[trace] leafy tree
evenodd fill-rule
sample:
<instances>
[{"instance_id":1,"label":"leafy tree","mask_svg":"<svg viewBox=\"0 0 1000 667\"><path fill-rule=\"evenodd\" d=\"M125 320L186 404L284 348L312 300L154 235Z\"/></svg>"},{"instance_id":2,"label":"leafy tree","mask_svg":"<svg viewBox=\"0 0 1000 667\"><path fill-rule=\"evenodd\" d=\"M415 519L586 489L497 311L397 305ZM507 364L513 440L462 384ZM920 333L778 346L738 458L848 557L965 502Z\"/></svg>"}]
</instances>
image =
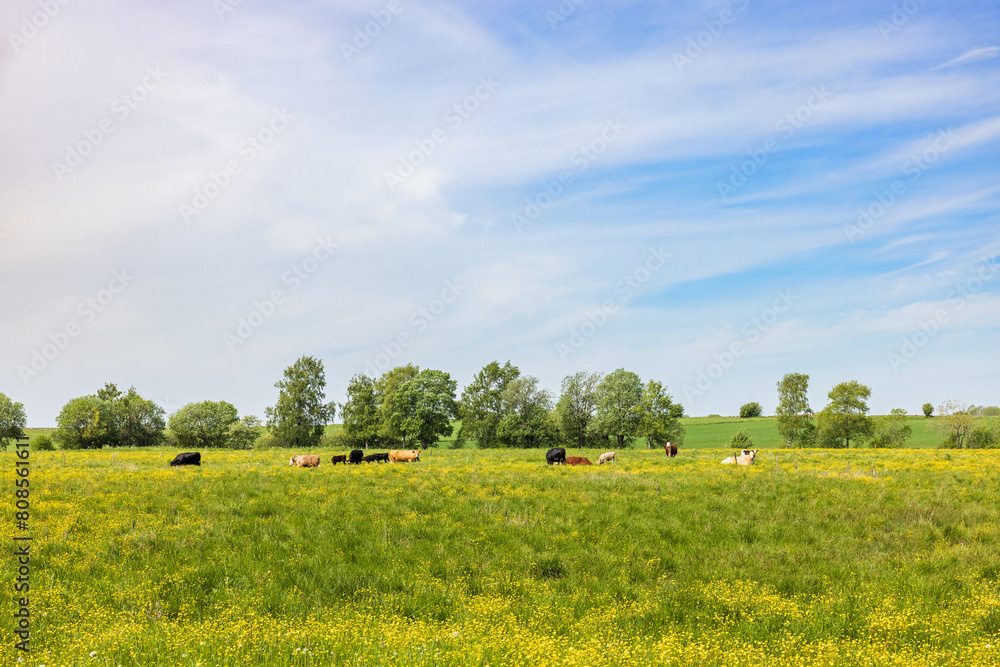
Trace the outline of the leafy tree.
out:
<instances>
[{"instance_id":1,"label":"leafy tree","mask_svg":"<svg viewBox=\"0 0 1000 667\"><path fill-rule=\"evenodd\" d=\"M34 438L31 442L32 449L39 451L53 451L55 448L52 438L47 435L43 434Z\"/></svg>"},{"instance_id":2,"label":"leafy tree","mask_svg":"<svg viewBox=\"0 0 1000 667\"><path fill-rule=\"evenodd\" d=\"M870 388L856 381L839 383L828 393L829 403L820 414L818 439L821 446L838 447L843 446L850 449L851 438L856 440L867 438L872 433L872 420L867 414L869 410L867 403L871 393Z\"/></svg>"},{"instance_id":3,"label":"leafy tree","mask_svg":"<svg viewBox=\"0 0 1000 667\"><path fill-rule=\"evenodd\" d=\"M179 447L201 449L226 447L228 443L230 426L239 422L237 408L226 401L203 401L189 403L171 415L169 421L170 430L176 436Z\"/></svg>"},{"instance_id":4,"label":"leafy tree","mask_svg":"<svg viewBox=\"0 0 1000 667\"><path fill-rule=\"evenodd\" d=\"M503 415L496 429L496 441L498 445L507 447L544 448L554 445L557 436L549 417L554 405L550 392L538 387L538 379L530 376L520 376L510 381L503 390L501 407Z\"/></svg>"},{"instance_id":5,"label":"leafy tree","mask_svg":"<svg viewBox=\"0 0 1000 667\"><path fill-rule=\"evenodd\" d=\"M455 400L456 383L447 372L425 369L398 387L392 395L388 422L404 436L404 444L407 439L418 439L423 449L436 444L440 435L449 436L454 428L449 422L458 416L458 405Z\"/></svg>"},{"instance_id":6,"label":"leafy tree","mask_svg":"<svg viewBox=\"0 0 1000 667\"><path fill-rule=\"evenodd\" d=\"M947 439L953 441L955 447L962 449L973 428L973 417L968 413L967 405L963 402L952 400L946 400L938 406L939 417L938 426L945 434Z\"/></svg>"},{"instance_id":7,"label":"leafy tree","mask_svg":"<svg viewBox=\"0 0 1000 667\"><path fill-rule=\"evenodd\" d=\"M519 369L508 361L501 367L498 362L494 361L488 364L476 374L473 380L463 391L460 404L460 414L462 421L460 438L469 438L477 440L479 448L489 448L497 445L497 429L505 416L503 395L506 388L521 375Z\"/></svg>"},{"instance_id":8,"label":"leafy tree","mask_svg":"<svg viewBox=\"0 0 1000 667\"><path fill-rule=\"evenodd\" d=\"M390 442L405 441L405 436L389 419L392 410L391 406L395 392L406 382L416 377L420 371L419 366L409 364L402 366L397 366L383 374L375 383L375 391L380 402L379 406L380 416L380 428L378 434L381 438Z\"/></svg>"},{"instance_id":9,"label":"leafy tree","mask_svg":"<svg viewBox=\"0 0 1000 667\"><path fill-rule=\"evenodd\" d=\"M809 376L805 374L789 373L784 376L782 380L777 383L779 398L776 414L777 415L776 426L787 447L791 447L797 438L801 441L803 431L807 431L811 422L809 415L811 410L808 404L807 393Z\"/></svg>"},{"instance_id":10,"label":"leafy tree","mask_svg":"<svg viewBox=\"0 0 1000 667\"><path fill-rule=\"evenodd\" d=\"M380 410L381 401L378 390L376 380L362 374L357 374L351 378L347 388L347 402L341 407L341 412L346 440L351 444L358 444L365 448L375 444L379 441L379 432L382 427L382 414Z\"/></svg>"},{"instance_id":11,"label":"leafy tree","mask_svg":"<svg viewBox=\"0 0 1000 667\"><path fill-rule=\"evenodd\" d=\"M672 398L665 390L660 382L651 380L643 387L641 399L636 409L640 419L638 433L647 438L647 448L652 448L655 442L657 447L666 442L682 445L685 433L685 426L679 421L684 413L683 406L678 403L673 403Z\"/></svg>"},{"instance_id":12,"label":"leafy tree","mask_svg":"<svg viewBox=\"0 0 1000 667\"><path fill-rule=\"evenodd\" d=\"M229 424L227 431L227 442L228 446L234 449L252 449L261 435L260 429L262 425L261 420L255 416L248 415L237 421Z\"/></svg>"},{"instance_id":13,"label":"leafy tree","mask_svg":"<svg viewBox=\"0 0 1000 667\"><path fill-rule=\"evenodd\" d=\"M12 400L5 393L0 393L0 445L5 451L10 441L20 437L24 437L24 429L26 425L26 416L23 404Z\"/></svg>"},{"instance_id":14,"label":"leafy tree","mask_svg":"<svg viewBox=\"0 0 1000 667\"><path fill-rule=\"evenodd\" d=\"M762 416L762 409L759 403L755 402L751 402L741 406L739 414L740 418L753 418Z\"/></svg>"},{"instance_id":15,"label":"leafy tree","mask_svg":"<svg viewBox=\"0 0 1000 667\"><path fill-rule=\"evenodd\" d=\"M934 410L933 404L929 403L925 403L922 407L923 415L924 413L925 418L931 418Z\"/></svg>"},{"instance_id":16,"label":"leafy tree","mask_svg":"<svg viewBox=\"0 0 1000 667\"><path fill-rule=\"evenodd\" d=\"M890 415L881 416L874 419L872 433L871 448L901 448L912 432L912 428L907 422L907 413L903 408L891 409Z\"/></svg>"},{"instance_id":17,"label":"leafy tree","mask_svg":"<svg viewBox=\"0 0 1000 667\"><path fill-rule=\"evenodd\" d=\"M969 434L967 441L967 448L972 449L991 449L996 448L1000 439L1000 425L995 418L990 423L974 427Z\"/></svg>"},{"instance_id":18,"label":"leafy tree","mask_svg":"<svg viewBox=\"0 0 1000 667\"><path fill-rule=\"evenodd\" d=\"M313 447L318 445L326 424L333 420L335 413L334 403L324 403L326 381L322 361L309 356L302 356L291 366L284 370L284 379L274 384L280 391L276 405L265 409L269 431L279 440L294 448Z\"/></svg>"},{"instance_id":19,"label":"leafy tree","mask_svg":"<svg viewBox=\"0 0 1000 667\"><path fill-rule=\"evenodd\" d=\"M64 405L57 418L57 428L52 437L65 449L95 449L116 444L109 427L113 420L111 416L112 404L94 395L72 399Z\"/></svg>"},{"instance_id":20,"label":"leafy tree","mask_svg":"<svg viewBox=\"0 0 1000 667\"><path fill-rule=\"evenodd\" d=\"M642 398L642 384L638 375L623 368L619 368L605 376L597 388L597 409L593 425L600 434L615 436L618 449L624 448L626 439L630 441L638 435L641 417L638 407Z\"/></svg>"},{"instance_id":21,"label":"leafy tree","mask_svg":"<svg viewBox=\"0 0 1000 667\"><path fill-rule=\"evenodd\" d=\"M742 428L732 435L730 443L731 448L740 450L745 449L751 449L753 444L752 437L748 430L746 428Z\"/></svg>"},{"instance_id":22,"label":"leafy tree","mask_svg":"<svg viewBox=\"0 0 1000 667\"><path fill-rule=\"evenodd\" d=\"M127 447L149 447L162 445L165 440L165 429L164 410L152 401L143 398L135 391L134 387L130 387L128 393L123 395L119 393L112 401L113 428L117 431L118 446Z\"/></svg>"},{"instance_id":23,"label":"leafy tree","mask_svg":"<svg viewBox=\"0 0 1000 667\"><path fill-rule=\"evenodd\" d=\"M579 372L563 379L561 386L561 395L554 409L562 438L568 444L580 447L586 447L588 442L595 443L598 438L595 435L592 423L597 407L597 389L603 377L600 373Z\"/></svg>"}]
</instances>

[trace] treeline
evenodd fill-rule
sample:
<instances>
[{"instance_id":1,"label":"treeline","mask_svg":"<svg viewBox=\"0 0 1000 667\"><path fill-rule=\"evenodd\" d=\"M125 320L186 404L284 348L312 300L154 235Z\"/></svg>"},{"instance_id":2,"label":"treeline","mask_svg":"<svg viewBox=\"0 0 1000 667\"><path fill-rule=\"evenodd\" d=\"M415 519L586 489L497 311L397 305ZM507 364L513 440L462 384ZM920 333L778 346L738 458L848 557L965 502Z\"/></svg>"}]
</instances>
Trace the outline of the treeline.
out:
<instances>
[{"instance_id":1,"label":"treeline","mask_svg":"<svg viewBox=\"0 0 1000 667\"><path fill-rule=\"evenodd\" d=\"M660 446L665 441L683 442L682 406L674 402L661 383L649 379L644 385L637 374L621 369L608 374L579 372L563 379L558 399L540 386L537 378L524 374L508 361L502 366L494 360L479 371L457 399L455 382L447 373L411 365L398 366L375 378L360 374L351 378L342 412L344 445L355 447L385 447L396 444L434 446L442 436L452 436L451 420L462 420L455 446L474 439L480 448L546 448L558 445L592 447L627 446L637 437L645 438L647 446Z\"/></svg>"},{"instance_id":2,"label":"treeline","mask_svg":"<svg viewBox=\"0 0 1000 667\"><path fill-rule=\"evenodd\" d=\"M873 417L869 415L868 401L871 394L871 388L854 380L835 385L828 394L829 403L820 411L815 413L809 406L807 396L809 375L789 372L777 383L779 402L776 411L776 426L787 447L847 448L865 445L875 448L900 448L912 434L906 409L893 408L888 415ZM1000 445L1000 419L995 418L983 424L974 423L974 417L1000 413L1000 408L969 406L957 401L947 400L940 405L937 419L944 439L940 446L946 448L994 448ZM924 416L931 419L935 408L927 402L923 407Z\"/></svg>"}]
</instances>

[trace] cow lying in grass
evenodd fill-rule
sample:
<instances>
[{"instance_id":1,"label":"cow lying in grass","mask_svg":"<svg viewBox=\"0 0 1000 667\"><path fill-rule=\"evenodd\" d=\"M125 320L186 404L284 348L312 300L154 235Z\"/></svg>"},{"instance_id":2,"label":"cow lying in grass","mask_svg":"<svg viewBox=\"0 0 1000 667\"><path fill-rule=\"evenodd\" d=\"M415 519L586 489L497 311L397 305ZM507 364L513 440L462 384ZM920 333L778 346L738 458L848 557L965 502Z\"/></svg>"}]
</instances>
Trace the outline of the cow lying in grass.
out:
<instances>
[{"instance_id":1,"label":"cow lying in grass","mask_svg":"<svg viewBox=\"0 0 1000 667\"><path fill-rule=\"evenodd\" d=\"M565 461L566 465L593 465L587 458L581 457L567 457Z\"/></svg>"},{"instance_id":2,"label":"cow lying in grass","mask_svg":"<svg viewBox=\"0 0 1000 667\"><path fill-rule=\"evenodd\" d=\"M739 456L729 457L720 462L723 464L734 464L748 466L753 464L759 450L746 450L745 448Z\"/></svg>"},{"instance_id":3,"label":"cow lying in grass","mask_svg":"<svg viewBox=\"0 0 1000 667\"><path fill-rule=\"evenodd\" d=\"M615 463L616 452L607 452L602 454L601 454L598 461L598 465L606 463Z\"/></svg>"},{"instance_id":4,"label":"cow lying in grass","mask_svg":"<svg viewBox=\"0 0 1000 667\"><path fill-rule=\"evenodd\" d=\"M290 458L289 466L306 467L318 467L320 464L320 457L317 455L298 455Z\"/></svg>"}]
</instances>

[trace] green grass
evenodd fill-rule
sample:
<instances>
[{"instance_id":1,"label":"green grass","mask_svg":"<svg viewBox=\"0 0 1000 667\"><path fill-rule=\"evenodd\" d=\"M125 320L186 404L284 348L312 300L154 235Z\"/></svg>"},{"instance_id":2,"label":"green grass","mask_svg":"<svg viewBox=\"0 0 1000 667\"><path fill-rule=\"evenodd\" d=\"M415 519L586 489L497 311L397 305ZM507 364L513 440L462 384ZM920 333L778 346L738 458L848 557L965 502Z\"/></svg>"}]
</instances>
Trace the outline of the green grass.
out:
<instances>
[{"instance_id":1,"label":"green grass","mask_svg":"<svg viewBox=\"0 0 1000 667\"><path fill-rule=\"evenodd\" d=\"M1000 630L1000 470L988 451L767 450L752 468L719 465L728 450L692 447L671 461L660 451L625 451L613 466L547 467L539 450L429 450L418 464L288 468L288 452L209 451L201 468L168 468L173 451L32 452L33 617L35 660L40 664L90 664L90 652L121 665L456 664L732 664L736 661L781 665L793 655L803 664L885 664L891 655L900 664L994 665ZM4 488L13 488L13 454L0 454ZM4 558L2 577L14 580L13 558ZM0 614L12 618L11 596L3 596ZM573 451L595 461L601 450ZM13 656L9 641L0 656Z\"/></svg>"}]
</instances>

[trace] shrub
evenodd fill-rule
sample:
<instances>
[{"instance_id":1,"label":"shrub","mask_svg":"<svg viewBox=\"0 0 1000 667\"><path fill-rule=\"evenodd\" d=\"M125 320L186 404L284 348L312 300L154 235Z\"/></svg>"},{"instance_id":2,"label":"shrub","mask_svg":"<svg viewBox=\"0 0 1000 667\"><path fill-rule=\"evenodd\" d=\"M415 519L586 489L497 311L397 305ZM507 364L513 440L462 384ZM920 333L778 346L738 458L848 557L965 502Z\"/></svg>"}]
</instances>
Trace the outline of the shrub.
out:
<instances>
[{"instance_id":1,"label":"shrub","mask_svg":"<svg viewBox=\"0 0 1000 667\"><path fill-rule=\"evenodd\" d=\"M930 418L932 415L934 410L934 406L930 403L925 403L922 407L923 414L926 418Z\"/></svg>"},{"instance_id":2,"label":"shrub","mask_svg":"<svg viewBox=\"0 0 1000 667\"><path fill-rule=\"evenodd\" d=\"M938 445L937 448L942 449L956 449L960 448L958 444L957 437L955 433L950 433L946 436L945 440Z\"/></svg>"},{"instance_id":3,"label":"shrub","mask_svg":"<svg viewBox=\"0 0 1000 667\"><path fill-rule=\"evenodd\" d=\"M732 435L730 443L730 447L736 449L751 449L753 444L751 435L744 427Z\"/></svg>"},{"instance_id":4,"label":"shrub","mask_svg":"<svg viewBox=\"0 0 1000 667\"><path fill-rule=\"evenodd\" d=\"M55 448L52 438L49 436L44 434L36 437L31 441L31 447L37 451L53 451Z\"/></svg>"},{"instance_id":5,"label":"shrub","mask_svg":"<svg viewBox=\"0 0 1000 667\"><path fill-rule=\"evenodd\" d=\"M743 405L740 409L740 418L753 418L762 416L762 409L759 403L755 402L751 402Z\"/></svg>"},{"instance_id":6,"label":"shrub","mask_svg":"<svg viewBox=\"0 0 1000 667\"><path fill-rule=\"evenodd\" d=\"M986 449L997 448L997 436L995 432L986 426L977 426L970 432L967 444L967 448Z\"/></svg>"}]
</instances>

